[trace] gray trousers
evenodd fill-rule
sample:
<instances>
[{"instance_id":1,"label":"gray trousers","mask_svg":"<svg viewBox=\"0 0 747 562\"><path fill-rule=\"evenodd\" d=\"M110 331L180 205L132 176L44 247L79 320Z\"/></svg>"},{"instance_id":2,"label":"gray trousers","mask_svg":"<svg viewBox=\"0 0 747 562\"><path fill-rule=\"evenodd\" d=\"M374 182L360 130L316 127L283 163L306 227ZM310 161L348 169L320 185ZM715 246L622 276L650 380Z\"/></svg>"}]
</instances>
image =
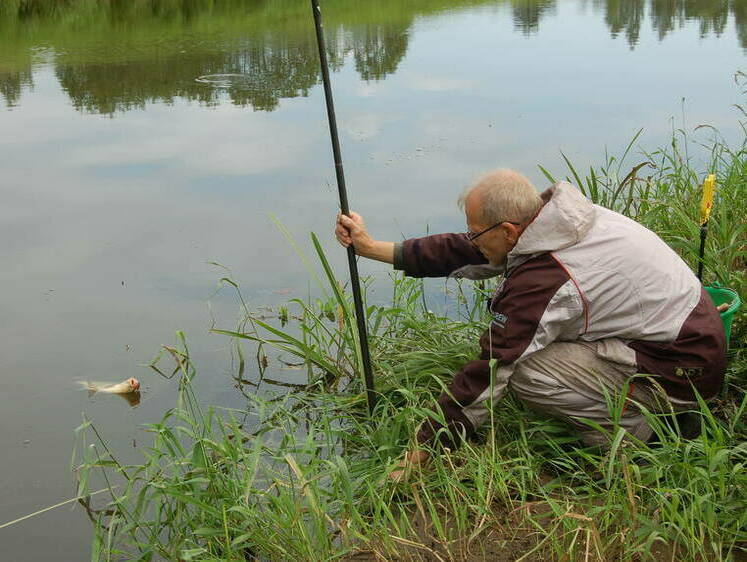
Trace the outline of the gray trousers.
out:
<instances>
[{"instance_id":1,"label":"gray trousers","mask_svg":"<svg viewBox=\"0 0 747 562\"><path fill-rule=\"evenodd\" d=\"M556 342L517 364L508 385L520 400L531 409L565 421L573 427L586 445L608 445L610 437L582 422L581 419L591 420L610 433L614 426L613 420L617 409L620 427L644 442L652 435L652 429L639 409L638 403L653 413L679 411L697 407L697 403L674 400L635 376L637 372L635 365L631 364L629 349L619 340L611 339L592 342Z\"/></svg>"}]
</instances>

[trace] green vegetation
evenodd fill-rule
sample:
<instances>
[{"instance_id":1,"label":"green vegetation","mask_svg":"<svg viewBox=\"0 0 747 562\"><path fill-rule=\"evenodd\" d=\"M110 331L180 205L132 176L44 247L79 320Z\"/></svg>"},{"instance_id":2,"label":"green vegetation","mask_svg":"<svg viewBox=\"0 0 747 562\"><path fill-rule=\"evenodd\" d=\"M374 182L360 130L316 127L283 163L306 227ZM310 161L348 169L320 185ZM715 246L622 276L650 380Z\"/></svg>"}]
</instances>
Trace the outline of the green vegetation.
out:
<instances>
[{"instance_id":1,"label":"green vegetation","mask_svg":"<svg viewBox=\"0 0 747 562\"><path fill-rule=\"evenodd\" d=\"M684 441L668 416L647 415L662 440L658 447L622 440L622 430L612 432L609 451L585 448L561 424L530 413L509 397L496 406L491 422L477 440L434 461L430 470L397 485L386 478L451 373L476 352L477 337L484 324L482 294L491 288L448 283L458 309L449 317L429 312L421 281L394 277L391 304L367 306L379 400L373 419L368 419L358 371L350 303L315 241L321 264L324 296L315 301L292 300L276 322L263 319L240 300L244 317L237 330L221 331L234 339L240 382L248 369L243 344L259 341L258 368L263 375L266 364L261 348L273 347L298 358L307 371L305 384L283 396L261 398L247 392L247 411L200 408L191 384L197 372L181 334L177 347L166 347L152 367L164 373L170 361L179 380L178 403L160 422L146 426L154 440L139 464L123 466L89 421L78 429L81 442L77 472L81 496L102 484L110 490L109 502L98 509L84 501L94 522L93 559L243 560L257 558L274 560L391 559L655 560L734 559L747 551L747 462L745 313L742 309L732 332L729 377L722 397L701 407L702 436ZM630 215L659 233L695 268L697 263L699 184L706 172L716 173L719 186L706 253L706 282L718 281L745 296L747 144L730 148L714 133L706 164L697 170L687 154L690 145L682 132L676 132L670 146L643 155L647 164L630 165L632 142L621 158L608 156L602 166L582 175L568 162L568 176L596 201Z\"/></svg>"}]
</instances>

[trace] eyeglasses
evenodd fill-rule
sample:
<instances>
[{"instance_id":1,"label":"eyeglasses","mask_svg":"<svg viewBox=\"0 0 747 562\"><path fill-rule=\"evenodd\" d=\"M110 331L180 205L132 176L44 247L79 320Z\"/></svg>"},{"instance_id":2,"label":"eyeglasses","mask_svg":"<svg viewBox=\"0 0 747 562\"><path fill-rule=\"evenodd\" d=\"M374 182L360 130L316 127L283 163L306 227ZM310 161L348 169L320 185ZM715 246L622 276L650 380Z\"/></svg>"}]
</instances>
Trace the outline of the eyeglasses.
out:
<instances>
[{"instance_id":1,"label":"eyeglasses","mask_svg":"<svg viewBox=\"0 0 747 562\"><path fill-rule=\"evenodd\" d=\"M501 224L508 223L517 226L521 226L521 223L514 222L510 221L501 221L477 233L473 233L467 230L467 237L470 242L474 242L477 238L481 236L487 232L501 225Z\"/></svg>"}]
</instances>

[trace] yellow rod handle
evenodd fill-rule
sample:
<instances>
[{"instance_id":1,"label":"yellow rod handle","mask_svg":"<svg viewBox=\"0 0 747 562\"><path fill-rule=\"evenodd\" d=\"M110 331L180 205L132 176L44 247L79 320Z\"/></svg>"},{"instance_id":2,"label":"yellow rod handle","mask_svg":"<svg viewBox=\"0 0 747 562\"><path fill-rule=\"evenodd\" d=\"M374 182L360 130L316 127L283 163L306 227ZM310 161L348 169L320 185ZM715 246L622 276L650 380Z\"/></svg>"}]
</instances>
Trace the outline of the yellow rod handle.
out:
<instances>
[{"instance_id":1,"label":"yellow rod handle","mask_svg":"<svg viewBox=\"0 0 747 562\"><path fill-rule=\"evenodd\" d=\"M709 219L713 205L713 201L716 187L716 179L714 174L709 174L703 184L703 193L700 208L700 224L702 225L706 223Z\"/></svg>"}]
</instances>

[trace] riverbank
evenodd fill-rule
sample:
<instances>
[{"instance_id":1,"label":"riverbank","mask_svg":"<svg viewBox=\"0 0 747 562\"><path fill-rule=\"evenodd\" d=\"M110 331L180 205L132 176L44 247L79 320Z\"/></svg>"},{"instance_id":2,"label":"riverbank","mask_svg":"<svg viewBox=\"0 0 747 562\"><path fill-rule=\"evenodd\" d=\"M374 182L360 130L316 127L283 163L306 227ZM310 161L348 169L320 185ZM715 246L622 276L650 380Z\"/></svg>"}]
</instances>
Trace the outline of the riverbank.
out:
<instances>
[{"instance_id":1,"label":"riverbank","mask_svg":"<svg viewBox=\"0 0 747 562\"><path fill-rule=\"evenodd\" d=\"M275 399L247 395L247 410L200 409L191 384L199 367L191 362L185 338L164 349L153 367L180 380L177 406L148 429L154 439L141 464L122 466L90 423L81 426L77 474L82 495L103 485L111 490L106 506L92 498L87 506L95 525L92 560L128 553L127 558L185 560L299 559L546 560L734 559L747 553L747 427L745 423L747 373L745 308L739 312L733 326L727 384L718 400L701 407L702 436L687 442L660 417L648 416L663 441L658 448L621 440L622 433L613 433L609 452L582 447L561 424L535 416L510 398L503 400L479 438L455 452L438 458L428 471L397 485L386 478L451 373L476 353L477 336L484 325L482 293L491 287L448 284L456 307L449 316L431 313L421 281L394 277L392 303L369 306L368 315L379 399L373 418L368 420L360 380L353 375L357 362L349 304L318 246L325 297L315 302L291 301L276 321L261 318L242 304L246 316L237 330L222 332L235 340L239 381L251 368L249 339L298 357L307 384ZM715 138L708 150L708 162L698 167L687 154L687 141L678 131L669 146L632 158L631 148L583 176L568 162L568 177L595 201L634 218L662 236L693 268L697 269L699 186L706 172L716 173L719 188L706 248L705 284L717 281L745 297L747 289L745 235L747 163L743 146L730 147ZM257 354L257 369L262 373L262 352Z\"/></svg>"}]
</instances>

